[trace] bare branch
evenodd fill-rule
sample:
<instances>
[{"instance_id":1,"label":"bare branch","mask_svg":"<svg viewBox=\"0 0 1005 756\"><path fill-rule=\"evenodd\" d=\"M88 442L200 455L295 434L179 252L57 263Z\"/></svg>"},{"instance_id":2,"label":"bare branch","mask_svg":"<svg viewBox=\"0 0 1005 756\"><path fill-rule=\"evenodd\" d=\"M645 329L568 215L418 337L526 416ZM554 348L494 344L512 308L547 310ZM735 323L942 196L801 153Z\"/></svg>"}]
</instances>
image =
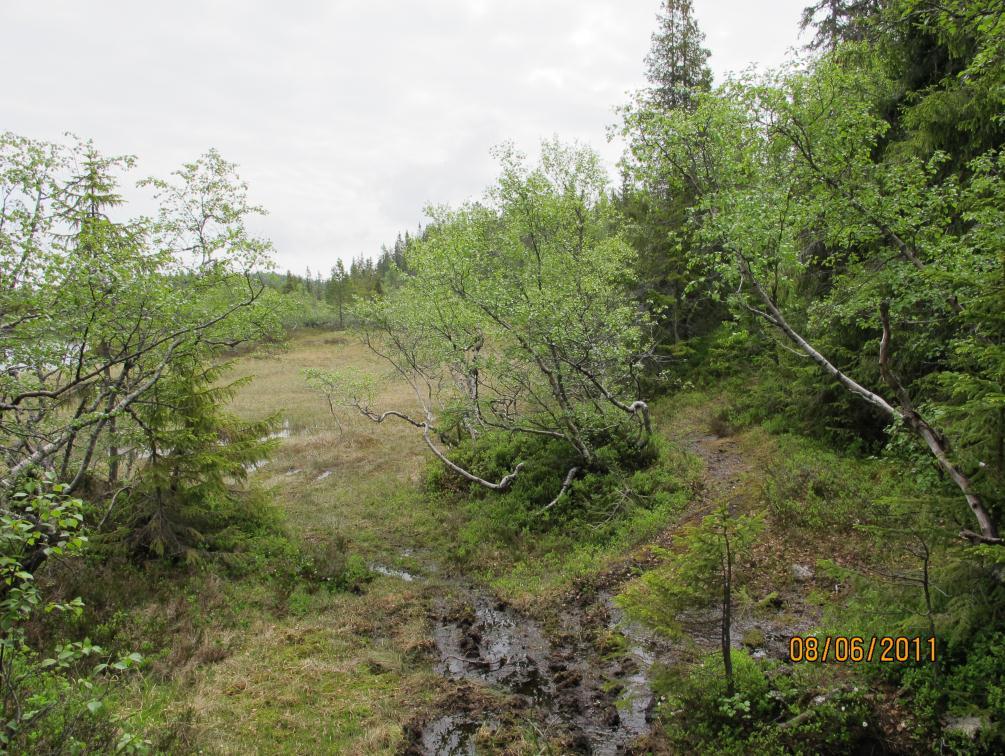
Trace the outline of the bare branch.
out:
<instances>
[{"instance_id":1,"label":"bare branch","mask_svg":"<svg viewBox=\"0 0 1005 756\"><path fill-rule=\"evenodd\" d=\"M550 503L543 507L541 511L545 511L554 507L567 491L580 471L580 467L572 467L567 473L563 482L560 490Z\"/></svg>"},{"instance_id":2,"label":"bare branch","mask_svg":"<svg viewBox=\"0 0 1005 756\"><path fill-rule=\"evenodd\" d=\"M467 479L491 490L504 491L510 487L524 465L523 461L518 463L511 472L506 475L497 483L493 483L477 476L462 468L451 460L440 450L434 444L430 436L431 428L427 422L424 426L423 436L426 443L435 455L450 469Z\"/></svg>"}]
</instances>

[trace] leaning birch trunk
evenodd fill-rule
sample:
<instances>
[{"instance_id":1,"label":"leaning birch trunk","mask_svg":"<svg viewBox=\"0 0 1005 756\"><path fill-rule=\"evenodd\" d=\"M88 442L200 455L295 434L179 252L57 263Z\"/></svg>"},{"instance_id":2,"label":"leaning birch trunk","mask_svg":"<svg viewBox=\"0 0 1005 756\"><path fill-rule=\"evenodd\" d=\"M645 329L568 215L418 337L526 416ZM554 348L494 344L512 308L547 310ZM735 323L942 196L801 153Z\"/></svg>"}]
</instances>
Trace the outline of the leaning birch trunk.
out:
<instances>
[{"instance_id":1,"label":"leaning birch trunk","mask_svg":"<svg viewBox=\"0 0 1005 756\"><path fill-rule=\"evenodd\" d=\"M998 545L1005 544L998 534L996 526L981 498L974 489L971 480L949 459L947 443L915 409L904 390L890 370L888 360L890 334L886 304L880 309L884 332L880 352L880 368L885 380L897 394L900 406L896 407L887 402L883 397L867 389L842 372L814 348L791 327L775 303L753 274L746 260L738 255L741 271L768 311L759 313L779 329L819 366L848 389L881 410L891 418L900 420L923 440L940 467L953 480L964 496L978 523L980 531L962 530L960 536L968 540Z\"/></svg>"}]
</instances>

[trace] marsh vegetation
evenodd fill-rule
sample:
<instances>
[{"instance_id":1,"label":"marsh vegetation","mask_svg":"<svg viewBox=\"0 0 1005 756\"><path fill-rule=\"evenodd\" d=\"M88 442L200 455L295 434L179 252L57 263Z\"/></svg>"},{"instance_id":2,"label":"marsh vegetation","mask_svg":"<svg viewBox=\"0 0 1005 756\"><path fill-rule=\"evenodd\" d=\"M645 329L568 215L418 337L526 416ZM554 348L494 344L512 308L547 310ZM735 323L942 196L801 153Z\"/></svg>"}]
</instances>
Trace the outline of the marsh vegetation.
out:
<instances>
[{"instance_id":1,"label":"marsh vegetation","mask_svg":"<svg viewBox=\"0 0 1005 756\"><path fill-rule=\"evenodd\" d=\"M616 185L591 148L547 140L533 159L504 144L495 151L499 177L477 201L426 210L430 223L369 259L334 264L328 276L275 272L271 244L249 231L259 213L234 165L212 150L166 177L138 181L156 212L135 215L119 192L136 178L136 159L105 155L89 141L0 136L0 748L9 753L849 753L1000 753L1005 742L1005 551L1000 533L1005 495L1005 158L1002 154L1005 9L1000 2L821 2L806 11L810 47L778 71L745 73L714 85L702 36L688 0L666 0L647 63L648 84L619 113L626 150ZM802 650L833 639L912 638L914 657L801 663L791 657L793 636Z\"/></svg>"}]
</instances>

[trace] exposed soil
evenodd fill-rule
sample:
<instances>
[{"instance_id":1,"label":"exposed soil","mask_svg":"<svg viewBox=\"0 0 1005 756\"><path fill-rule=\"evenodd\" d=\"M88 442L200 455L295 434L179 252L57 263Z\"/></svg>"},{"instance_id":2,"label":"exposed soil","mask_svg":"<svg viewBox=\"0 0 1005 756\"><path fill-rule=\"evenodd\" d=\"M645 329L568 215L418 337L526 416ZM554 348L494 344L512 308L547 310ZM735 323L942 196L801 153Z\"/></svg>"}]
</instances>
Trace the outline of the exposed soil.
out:
<instances>
[{"instance_id":1,"label":"exposed soil","mask_svg":"<svg viewBox=\"0 0 1005 756\"><path fill-rule=\"evenodd\" d=\"M631 742L648 731L652 697L646 672L662 649L651 646L644 632L625 630L608 594L597 594L589 601L558 613L560 629L548 633L538 621L480 589L457 582L452 587L452 595L440 601L434 612L433 636L438 660L436 671L463 687L484 686L501 695L489 706L482 697L451 697L444 712L414 726L408 753L435 754L473 754L479 737L490 737L502 722L515 720L528 724L543 738L571 753L613 754L628 752Z\"/></svg>"},{"instance_id":2,"label":"exposed soil","mask_svg":"<svg viewBox=\"0 0 1005 756\"><path fill-rule=\"evenodd\" d=\"M485 590L459 578L451 584L450 596L439 599L432 617L438 672L467 694L453 695L439 708L441 713L412 724L406 753L433 756L474 753L477 745L495 745L492 738L506 722L523 723L562 752L605 755L641 752L650 723L654 700L648 676L653 663L672 661L674 649L668 641L627 620L612 600L626 581L658 560L647 545L601 574L572 587L542 619L517 610ZM685 446L705 462L703 481L682 521L673 524L650 544L670 548L681 525L700 519L725 499L743 508L742 476L750 469L736 440L697 432L684 440ZM778 607L767 610L776 617L738 612L733 632L735 646L752 627L762 631L765 646L754 653L785 657L787 636L813 624L804 611L781 613ZM719 638L713 619L697 617L691 635L698 647L715 648ZM491 691L495 696L471 695L474 690Z\"/></svg>"}]
</instances>

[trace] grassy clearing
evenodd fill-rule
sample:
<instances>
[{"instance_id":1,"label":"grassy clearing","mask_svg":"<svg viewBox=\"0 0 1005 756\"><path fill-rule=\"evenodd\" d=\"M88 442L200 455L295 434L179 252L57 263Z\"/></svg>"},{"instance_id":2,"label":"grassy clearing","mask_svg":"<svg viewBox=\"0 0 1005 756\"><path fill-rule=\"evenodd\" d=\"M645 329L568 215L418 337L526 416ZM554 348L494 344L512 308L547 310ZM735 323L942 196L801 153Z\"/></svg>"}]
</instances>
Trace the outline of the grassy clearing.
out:
<instances>
[{"instance_id":1,"label":"grassy clearing","mask_svg":"<svg viewBox=\"0 0 1005 756\"><path fill-rule=\"evenodd\" d=\"M251 474L251 482L278 511L283 536L260 536L242 543L236 559L201 563L183 571L168 567L113 567L92 563L67 585L85 596L90 635L108 646L141 650L151 661L144 673L119 688L114 705L130 728L166 752L261 753L301 752L390 753L400 748L410 721L440 708L452 685L433 672L428 617L433 601L451 590L450 573L483 580L514 603L547 607L555 596L579 578L604 571L640 549L686 510L699 466L694 456L667 448L655 473L672 485L658 506L631 508L600 530L504 533L505 514L459 492L443 493L425 484L431 460L420 436L411 427L390 422L378 427L357 416L332 417L323 398L307 387L302 370L351 366L382 379L378 406L410 409L414 401L409 388L386 374L386 367L350 335L318 331L297 333L283 352L240 356L228 378L252 378L237 392L230 409L247 421L276 416L281 435L271 459ZM346 552L354 570L374 564L420 574L426 579L412 582L378 574L359 575L356 593L276 568L314 553L313 575L325 574L327 551ZM508 742L512 752L537 752L532 740L521 745ZM656 423L668 421L665 409L656 406Z\"/></svg>"},{"instance_id":2,"label":"grassy clearing","mask_svg":"<svg viewBox=\"0 0 1005 756\"><path fill-rule=\"evenodd\" d=\"M292 542L307 545L339 542L358 563L403 569L426 577L413 582L371 573L359 594L269 573L276 552L289 548L276 539L254 541L237 571L215 563L194 567L186 577L166 569L156 575L139 570L92 582L120 587L123 596L90 596L97 632L110 646L139 647L153 660L146 672L121 690L116 708L132 727L166 751L391 753L401 747L406 725L450 695L450 684L433 672L427 616L433 600L450 591L449 572L480 576L516 601L527 603L561 589L578 576L599 571L660 530L689 497L682 487L669 506L638 510L618 524L606 542L581 543L571 536L530 534L508 541L472 537L490 524L482 507L460 495L436 493L424 484L430 459L421 438L411 427L390 422L378 427L352 414L333 419L323 398L307 387L303 369L353 366L382 379L379 407L412 408L411 389L387 375L385 366L349 335L308 330L295 335L283 352L240 356L228 378L252 378L236 395L230 409L247 421L275 416L282 435L270 461L253 472L250 479L273 503ZM694 461L678 454L666 463L685 468Z\"/></svg>"},{"instance_id":3,"label":"grassy clearing","mask_svg":"<svg viewBox=\"0 0 1005 756\"><path fill-rule=\"evenodd\" d=\"M275 501L286 514L291 528L300 531L339 532L351 537L354 546L366 557L398 559L400 550L414 544L419 533L425 543L441 530L432 510L422 505L420 485L428 459L421 439L410 426L388 423L377 427L364 418L347 413L333 419L323 399L306 385L301 372L307 368L328 368L349 365L378 377L387 377L377 401L384 407L410 407L415 400L407 386L388 377L385 366L352 337L322 332L308 332L295 337L288 350L279 354L244 358L235 365L234 377L253 376L253 380L237 394L231 409L246 419L260 419L277 413L282 428L288 432L268 465L256 473L255 480L273 492Z\"/></svg>"},{"instance_id":4,"label":"grassy clearing","mask_svg":"<svg viewBox=\"0 0 1005 756\"><path fill-rule=\"evenodd\" d=\"M443 681L432 672L428 654L427 607L436 585L369 574L362 593L335 590L317 582L285 580L269 572L278 552L289 548L282 539L252 542L237 572L219 563L198 565L183 576L169 570L126 570L98 581L86 578L103 568L92 564L80 580L115 587L118 595L90 596L92 631L113 645L142 649L151 661L145 673L120 689L115 706L132 731L142 732L158 748L171 752L260 753L316 752L345 753L393 753L400 745L405 724L443 695ZM244 419L259 420L276 414L282 434L271 461L251 474L252 484L263 489L281 514L282 526L294 544L344 542L351 559L423 572L444 558L453 528L446 511L427 502L420 485L427 462L420 437L390 424L377 428L360 418L332 418L322 398L306 388L302 369L348 364L381 376L382 369L360 344L336 333L304 332L294 337L285 352L239 357L229 378L253 377L236 395L231 409ZM389 405L406 403L409 396L401 385L388 381L379 400Z\"/></svg>"}]
</instances>

